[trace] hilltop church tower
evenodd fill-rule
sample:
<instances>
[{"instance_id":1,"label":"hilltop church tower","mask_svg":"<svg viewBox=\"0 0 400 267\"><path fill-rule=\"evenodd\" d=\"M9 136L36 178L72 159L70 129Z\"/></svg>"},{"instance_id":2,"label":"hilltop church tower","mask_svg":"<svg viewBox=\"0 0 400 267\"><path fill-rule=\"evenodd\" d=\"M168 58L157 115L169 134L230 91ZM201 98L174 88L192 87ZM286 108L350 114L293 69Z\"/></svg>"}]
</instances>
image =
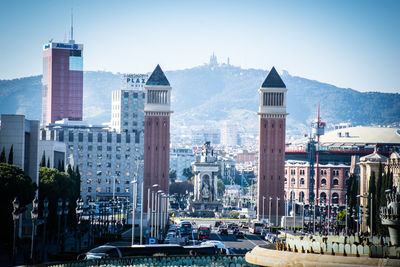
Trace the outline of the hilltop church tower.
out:
<instances>
[{"instance_id":1,"label":"hilltop church tower","mask_svg":"<svg viewBox=\"0 0 400 267\"><path fill-rule=\"evenodd\" d=\"M151 188L155 183L161 186L156 190L162 190L168 194L169 176L169 157L170 135L170 131L171 97L171 92L172 88L170 84L159 65L157 65L155 69L145 84L145 98L144 111L145 115L144 140L144 188ZM143 203L147 203L147 194L144 194L145 200ZM147 211L147 205L143 205L144 210Z\"/></svg>"},{"instance_id":2,"label":"hilltop church tower","mask_svg":"<svg viewBox=\"0 0 400 267\"><path fill-rule=\"evenodd\" d=\"M274 225L277 220L276 213L278 207L278 217L284 215L284 187L285 141L286 105L286 86L273 66L259 90L259 128L259 154L258 177L258 199L257 212L258 218L262 219L263 213L265 220L269 215L269 209L271 205L271 220ZM278 203L277 207L277 198L279 198Z\"/></svg>"}]
</instances>

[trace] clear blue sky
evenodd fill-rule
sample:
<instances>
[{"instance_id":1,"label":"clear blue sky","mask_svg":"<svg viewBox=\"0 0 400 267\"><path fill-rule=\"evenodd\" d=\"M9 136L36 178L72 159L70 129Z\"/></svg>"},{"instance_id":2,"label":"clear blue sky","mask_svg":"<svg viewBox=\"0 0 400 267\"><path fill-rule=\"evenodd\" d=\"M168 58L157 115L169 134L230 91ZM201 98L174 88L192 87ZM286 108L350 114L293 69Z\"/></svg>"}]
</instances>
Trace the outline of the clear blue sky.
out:
<instances>
[{"instance_id":1,"label":"clear blue sky","mask_svg":"<svg viewBox=\"0 0 400 267\"><path fill-rule=\"evenodd\" d=\"M281 70L287 70L291 74L362 91L400 92L400 1L318 1L209 1L205 0L191 1L125 1L75 0L55 1L1 0L0 5L0 33L1 39L0 80L42 74L42 45L52 38L56 41L63 41L69 30L71 5L74 9L75 41L84 44L84 69L129 73L145 73L153 70L158 62L165 71L188 68L208 62L210 56L214 51L221 62L230 56L231 64L247 68L269 69L274 65Z\"/></svg>"}]
</instances>

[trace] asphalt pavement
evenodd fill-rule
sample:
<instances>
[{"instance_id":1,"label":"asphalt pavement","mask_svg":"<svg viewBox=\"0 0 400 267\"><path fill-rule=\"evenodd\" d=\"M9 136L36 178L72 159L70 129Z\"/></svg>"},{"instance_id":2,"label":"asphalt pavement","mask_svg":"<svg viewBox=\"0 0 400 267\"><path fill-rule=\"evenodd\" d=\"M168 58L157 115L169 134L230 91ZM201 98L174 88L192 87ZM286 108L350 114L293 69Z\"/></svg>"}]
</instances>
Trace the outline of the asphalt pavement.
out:
<instances>
[{"instance_id":1,"label":"asphalt pavement","mask_svg":"<svg viewBox=\"0 0 400 267\"><path fill-rule=\"evenodd\" d=\"M218 234L218 227L214 227L216 220L204 221L206 220L194 220L196 221L191 221L193 225L194 229L198 228L202 224L210 224L212 227L212 231L210 236L210 240L214 240L221 241L226 247L230 249L231 253L238 254L243 254L252 249L258 245L271 245L271 243L265 240L259 235L254 234L250 234L247 229L240 229L244 234L244 238L236 238L232 230L228 230L228 235L222 235ZM238 223L238 221L231 220L233 221L224 221L225 224L232 222ZM196 239L195 234L193 234L193 238ZM195 230L194 233L197 231Z\"/></svg>"}]
</instances>

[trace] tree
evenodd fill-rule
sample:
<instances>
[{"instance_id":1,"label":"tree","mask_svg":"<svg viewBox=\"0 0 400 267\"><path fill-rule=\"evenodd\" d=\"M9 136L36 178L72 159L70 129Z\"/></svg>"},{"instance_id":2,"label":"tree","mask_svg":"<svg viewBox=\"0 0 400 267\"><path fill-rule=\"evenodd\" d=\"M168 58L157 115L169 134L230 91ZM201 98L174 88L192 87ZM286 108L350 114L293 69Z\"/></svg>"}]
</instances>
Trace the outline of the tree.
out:
<instances>
[{"instance_id":1,"label":"tree","mask_svg":"<svg viewBox=\"0 0 400 267\"><path fill-rule=\"evenodd\" d=\"M177 182L170 184L169 189L170 196L171 195L173 195L175 199L179 204L180 208L184 208L184 202L187 198L192 191L193 193L194 188L193 184L187 181L183 181L185 182Z\"/></svg>"},{"instance_id":2,"label":"tree","mask_svg":"<svg viewBox=\"0 0 400 267\"><path fill-rule=\"evenodd\" d=\"M357 197L359 189L359 187L356 175L355 174L351 174L348 180L346 198L347 196L348 205L350 212L349 216L355 215L354 213L353 215L353 210L356 210L358 200ZM354 222L353 224L351 220L347 220L350 225L350 227L354 227Z\"/></svg>"},{"instance_id":3,"label":"tree","mask_svg":"<svg viewBox=\"0 0 400 267\"><path fill-rule=\"evenodd\" d=\"M43 152L40 164L39 163L39 167L45 167L46 166L45 163L46 165L46 160L45 151L43 151Z\"/></svg>"},{"instance_id":4,"label":"tree","mask_svg":"<svg viewBox=\"0 0 400 267\"><path fill-rule=\"evenodd\" d=\"M175 171L174 169L169 172L169 177L170 183L175 183L177 177L176 173L176 169Z\"/></svg>"},{"instance_id":5,"label":"tree","mask_svg":"<svg viewBox=\"0 0 400 267\"><path fill-rule=\"evenodd\" d=\"M0 155L0 163L6 163L5 149L4 146Z\"/></svg>"},{"instance_id":6,"label":"tree","mask_svg":"<svg viewBox=\"0 0 400 267\"><path fill-rule=\"evenodd\" d=\"M48 158L47 163L47 168L50 168L50 158ZM43 167L44 167L44 166L43 165Z\"/></svg>"},{"instance_id":7,"label":"tree","mask_svg":"<svg viewBox=\"0 0 400 267\"><path fill-rule=\"evenodd\" d=\"M75 171L75 175L76 189L75 189L78 194L78 196L80 195L80 191L81 177L79 167L79 165L76 165Z\"/></svg>"},{"instance_id":8,"label":"tree","mask_svg":"<svg viewBox=\"0 0 400 267\"><path fill-rule=\"evenodd\" d=\"M372 202L372 206L371 206L371 202L369 198L368 198L367 207L368 212L367 223L370 227L371 225L371 220L374 221L374 218L379 217L379 214L377 213L376 204L376 183L375 172L373 171L372 170L371 175L369 181L368 193L368 197L370 197L371 197L371 194L373 198ZM372 219L371 216L371 209L372 207Z\"/></svg>"},{"instance_id":9,"label":"tree","mask_svg":"<svg viewBox=\"0 0 400 267\"><path fill-rule=\"evenodd\" d=\"M382 163L380 162L379 161L379 165L378 176L376 186L376 196L374 196L374 201L376 201L376 203L373 207L378 211L379 211L379 207L382 205L382 201L385 200L384 190L385 184L386 176L383 171ZM375 231L373 231L379 234L382 233L382 227L381 220L379 216L379 213L377 217L376 215L373 219L373 220Z\"/></svg>"},{"instance_id":10,"label":"tree","mask_svg":"<svg viewBox=\"0 0 400 267\"><path fill-rule=\"evenodd\" d=\"M2 212L2 216L4 217L2 221L2 231L0 231L0 240L6 241L11 240L12 230L13 225L12 216L12 211L13 209L12 202L17 196L20 203L20 207L23 207L32 202L35 195L35 191L37 187L30 177L25 175L23 170L15 165L11 165L6 163L0 163L0 209Z\"/></svg>"},{"instance_id":11,"label":"tree","mask_svg":"<svg viewBox=\"0 0 400 267\"><path fill-rule=\"evenodd\" d=\"M13 144L10 149L8 160L8 164L14 165L13 164Z\"/></svg>"},{"instance_id":12,"label":"tree","mask_svg":"<svg viewBox=\"0 0 400 267\"><path fill-rule=\"evenodd\" d=\"M39 200L43 201L46 196L49 201L49 212L48 223L49 227L54 229L57 224L57 202L60 197L65 201L66 198L69 198L70 206L70 216L72 217L74 213L74 209L76 201L80 193L75 191L75 181L71 178L69 174L53 169L42 167L39 171L39 180L40 178L39 187L40 187L39 194ZM38 206L42 209L41 205ZM70 223L74 223L71 220Z\"/></svg>"},{"instance_id":13,"label":"tree","mask_svg":"<svg viewBox=\"0 0 400 267\"><path fill-rule=\"evenodd\" d=\"M217 179L217 187L218 195L222 196L224 194L225 190L225 186L221 179Z\"/></svg>"},{"instance_id":14,"label":"tree","mask_svg":"<svg viewBox=\"0 0 400 267\"><path fill-rule=\"evenodd\" d=\"M229 217L232 219L239 219L239 212L237 211L232 211L229 213Z\"/></svg>"},{"instance_id":15,"label":"tree","mask_svg":"<svg viewBox=\"0 0 400 267\"><path fill-rule=\"evenodd\" d=\"M191 180L192 176L193 178L194 176L192 169L192 166L191 166L187 168L184 168L183 171L183 176L187 177L188 180Z\"/></svg>"}]
</instances>

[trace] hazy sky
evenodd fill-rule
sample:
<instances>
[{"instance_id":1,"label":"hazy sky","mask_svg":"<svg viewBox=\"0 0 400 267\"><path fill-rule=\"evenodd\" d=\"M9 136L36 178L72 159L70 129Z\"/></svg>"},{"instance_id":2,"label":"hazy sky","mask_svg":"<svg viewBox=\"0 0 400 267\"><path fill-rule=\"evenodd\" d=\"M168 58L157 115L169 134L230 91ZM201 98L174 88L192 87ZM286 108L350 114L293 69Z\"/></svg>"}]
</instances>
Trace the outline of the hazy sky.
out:
<instances>
[{"instance_id":1,"label":"hazy sky","mask_svg":"<svg viewBox=\"0 0 400 267\"><path fill-rule=\"evenodd\" d=\"M145 73L153 70L158 62L165 71L188 68L208 62L210 56L214 51L220 62L230 57L231 64L247 68L269 69L274 65L281 70L287 70L291 74L362 91L400 92L400 1L321 1L223 1L219 0L177 1L111 1L67 0L63 1L1 0L0 5L0 48L2 52L0 58L0 80L42 74L42 45L52 38L56 41L62 41L69 32L71 6L74 10L74 35L76 42L84 44L84 69L131 73Z\"/></svg>"}]
</instances>

